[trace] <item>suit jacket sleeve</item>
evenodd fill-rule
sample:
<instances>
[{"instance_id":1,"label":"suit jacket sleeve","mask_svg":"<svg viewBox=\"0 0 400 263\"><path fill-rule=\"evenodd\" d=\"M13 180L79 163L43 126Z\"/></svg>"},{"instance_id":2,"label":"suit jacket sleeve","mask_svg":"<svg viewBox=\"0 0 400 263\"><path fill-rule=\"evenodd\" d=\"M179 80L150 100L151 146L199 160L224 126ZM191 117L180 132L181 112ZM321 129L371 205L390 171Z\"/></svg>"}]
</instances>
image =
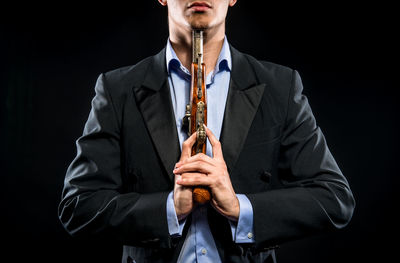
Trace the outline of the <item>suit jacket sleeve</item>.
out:
<instances>
[{"instance_id":1,"label":"suit jacket sleeve","mask_svg":"<svg viewBox=\"0 0 400 263\"><path fill-rule=\"evenodd\" d=\"M59 218L68 232L73 235L78 234L114 234L119 237L124 244L161 247L169 247L170 243L166 215L166 203L168 192L160 192L145 194L140 194L136 192L126 192L122 191L120 126L115 108L113 104L113 99L107 89L105 76L101 75L98 80L95 88L96 94L92 101L92 108L84 129L83 135L76 142L77 154L67 170L62 198L59 208Z\"/></svg>"},{"instance_id":2,"label":"suit jacket sleeve","mask_svg":"<svg viewBox=\"0 0 400 263\"><path fill-rule=\"evenodd\" d=\"M298 73L293 71L291 88L289 96L287 115L283 130L278 167L278 176L284 187L260 193L248 194L249 199L253 205L256 246L260 247L273 246L287 240L298 238L323 230L344 227L349 221L352 215L355 203L349 186L329 150L323 134L317 125L306 97L302 93L303 87Z\"/></svg>"}]
</instances>

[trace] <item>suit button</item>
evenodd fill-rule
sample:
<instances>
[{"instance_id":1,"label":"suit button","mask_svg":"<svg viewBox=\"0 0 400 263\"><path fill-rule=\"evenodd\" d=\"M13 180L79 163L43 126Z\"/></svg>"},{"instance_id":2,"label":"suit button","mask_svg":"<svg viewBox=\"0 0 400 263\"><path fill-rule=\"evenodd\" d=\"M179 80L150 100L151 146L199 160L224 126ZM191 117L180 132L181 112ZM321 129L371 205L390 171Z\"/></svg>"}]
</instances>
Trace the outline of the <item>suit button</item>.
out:
<instances>
[{"instance_id":1,"label":"suit button","mask_svg":"<svg viewBox=\"0 0 400 263\"><path fill-rule=\"evenodd\" d=\"M207 251L204 247L201 251L201 252L204 256L207 252Z\"/></svg>"},{"instance_id":2,"label":"suit button","mask_svg":"<svg viewBox=\"0 0 400 263\"><path fill-rule=\"evenodd\" d=\"M133 169L129 169L128 173L129 177L129 178L133 184L137 183L137 174Z\"/></svg>"},{"instance_id":3,"label":"suit button","mask_svg":"<svg viewBox=\"0 0 400 263\"><path fill-rule=\"evenodd\" d=\"M247 236L249 239L253 238L253 233L249 232L247 235Z\"/></svg>"},{"instance_id":4,"label":"suit button","mask_svg":"<svg viewBox=\"0 0 400 263\"><path fill-rule=\"evenodd\" d=\"M262 170L260 177L262 181L269 183L272 176L271 173L265 170L263 172Z\"/></svg>"}]
</instances>

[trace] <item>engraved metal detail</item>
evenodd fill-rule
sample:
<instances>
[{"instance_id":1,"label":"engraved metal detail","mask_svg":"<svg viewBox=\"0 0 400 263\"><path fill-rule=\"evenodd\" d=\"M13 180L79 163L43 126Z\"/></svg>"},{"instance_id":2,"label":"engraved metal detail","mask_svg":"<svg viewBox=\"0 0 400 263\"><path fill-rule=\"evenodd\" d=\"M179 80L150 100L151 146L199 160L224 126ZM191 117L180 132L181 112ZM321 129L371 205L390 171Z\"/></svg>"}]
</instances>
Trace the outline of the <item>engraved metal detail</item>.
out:
<instances>
[{"instance_id":1,"label":"engraved metal detail","mask_svg":"<svg viewBox=\"0 0 400 263\"><path fill-rule=\"evenodd\" d=\"M204 117L205 113L204 108L205 110L205 106L204 102L201 101L197 103L196 121L197 139L197 147L196 152L201 152L202 147L203 145L206 141L206 132L204 126Z\"/></svg>"}]
</instances>

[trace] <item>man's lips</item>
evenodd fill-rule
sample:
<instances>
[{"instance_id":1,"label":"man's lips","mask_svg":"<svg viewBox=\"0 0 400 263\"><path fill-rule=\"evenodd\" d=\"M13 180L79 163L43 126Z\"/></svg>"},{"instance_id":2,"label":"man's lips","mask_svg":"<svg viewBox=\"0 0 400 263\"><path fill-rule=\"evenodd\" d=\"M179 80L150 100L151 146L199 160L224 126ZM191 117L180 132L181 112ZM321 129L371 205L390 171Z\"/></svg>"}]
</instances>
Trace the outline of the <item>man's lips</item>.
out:
<instances>
[{"instance_id":1,"label":"man's lips","mask_svg":"<svg viewBox=\"0 0 400 263\"><path fill-rule=\"evenodd\" d=\"M197 2L191 2L193 3L189 4L188 8L193 10L196 11L200 11L198 12L205 11L206 11L211 8L211 5L209 3L205 2L201 2L195 1Z\"/></svg>"}]
</instances>

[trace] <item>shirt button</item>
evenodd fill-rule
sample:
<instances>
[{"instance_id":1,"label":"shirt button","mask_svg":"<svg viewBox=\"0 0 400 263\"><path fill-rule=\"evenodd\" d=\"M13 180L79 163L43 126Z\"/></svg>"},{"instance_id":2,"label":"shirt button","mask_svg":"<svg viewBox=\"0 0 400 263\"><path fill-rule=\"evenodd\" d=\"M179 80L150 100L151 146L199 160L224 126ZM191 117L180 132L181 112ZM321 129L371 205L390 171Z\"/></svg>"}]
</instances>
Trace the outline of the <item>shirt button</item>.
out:
<instances>
[{"instance_id":1,"label":"shirt button","mask_svg":"<svg viewBox=\"0 0 400 263\"><path fill-rule=\"evenodd\" d=\"M207 251L204 247L201 251L201 252L204 256L207 252Z\"/></svg>"},{"instance_id":2,"label":"shirt button","mask_svg":"<svg viewBox=\"0 0 400 263\"><path fill-rule=\"evenodd\" d=\"M250 240L253 236L253 235L250 231L247 235L247 236Z\"/></svg>"}]
</instances>

